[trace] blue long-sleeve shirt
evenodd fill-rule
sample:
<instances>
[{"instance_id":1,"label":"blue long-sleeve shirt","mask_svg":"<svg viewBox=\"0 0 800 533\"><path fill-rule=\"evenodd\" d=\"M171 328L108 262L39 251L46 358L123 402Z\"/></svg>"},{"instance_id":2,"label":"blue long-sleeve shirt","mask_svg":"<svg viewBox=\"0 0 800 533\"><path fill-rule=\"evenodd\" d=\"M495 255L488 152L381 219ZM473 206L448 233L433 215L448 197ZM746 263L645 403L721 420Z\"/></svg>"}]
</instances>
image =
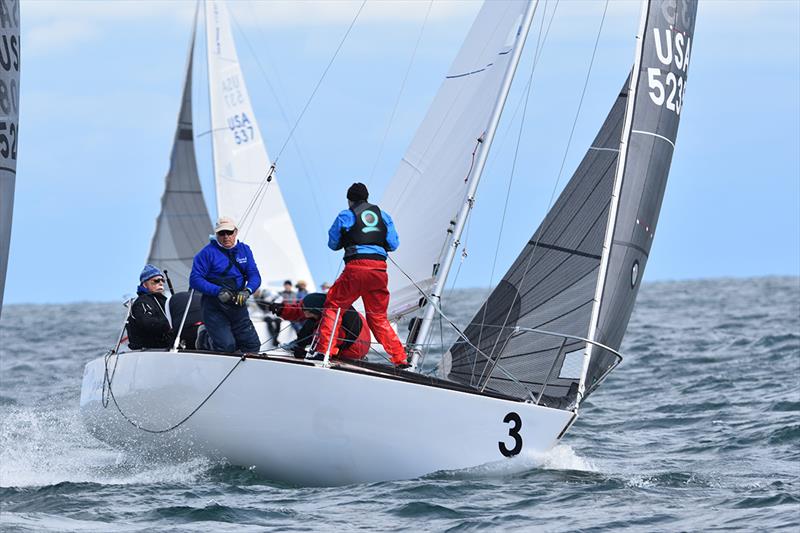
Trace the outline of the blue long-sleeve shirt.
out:
<instances>
[{"instance_id":1,"label":"blue long-sleeve shirt","mask_svg":"<svg viewBox=\"0 0 800 533\"><path fill-rule=\"evenodd\" d=\"M343 247L342 238L342 234L347 231L356 223L354 212L348 209L340 212L334 221L329 231L329 238L328 245L331 250L338 250ZM381 210L381 215L387 230L386 241L388 251L395 251L399 246L399 238L392 219L390 215L385 211ZM363 254L380 255L384 257L388 256L387 251L384 247L377 245L356 245L356 254Z\"/></svg>"},{"instance_id":2,"label":"blue long-sleeve shirt","mask_svg":"<svg viewBox=\"0 0 800 533\"><path fill-rule=\"evenodd\" d=\"M195 255L189 280L191 288L210 296L217 296L224 287L215 282L228 270L224 278L232 278L238 290L245 288L254 294L261 284L261 278L250 247L239 241L234 247L228 250L219 245L215 239L211 239L211 242ZM235 266L227 270L230 263L229 258L239 265Z\"/></svg>"}]
</instances>

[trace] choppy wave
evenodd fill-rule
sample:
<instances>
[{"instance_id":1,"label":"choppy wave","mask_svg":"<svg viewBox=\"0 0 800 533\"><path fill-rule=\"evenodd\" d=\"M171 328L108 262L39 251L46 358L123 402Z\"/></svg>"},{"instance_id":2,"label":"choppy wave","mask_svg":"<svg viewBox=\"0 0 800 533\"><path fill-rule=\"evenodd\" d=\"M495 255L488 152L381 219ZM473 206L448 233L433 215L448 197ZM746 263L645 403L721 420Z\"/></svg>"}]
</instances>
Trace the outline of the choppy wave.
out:
<instances>
[{"instance_id":1,"label":"choppy wave","mask_svg":"<svg viewBox=\"0 0 800 533\"><path fill-rule=\"evenodd\" d=\"M715 529L798 530L800 524L800 278L763 278L656 283L643 286L623 347L626 359L584 406L578 420L561 444L545 454L527 455L463 470L436 472L419 479L331 488L288 487L263 478L255 471L201 458L159 460L110 449L87 434L77 413L82 364L105 349L118 332L123 310L117 303L46 306L6 306L0 326L0 522L5 531L149 531L154 529L236 531L320 531L408 529L418 531L533 530L686 530ZM469 319L484 293L480 291L463 291L449 296L447 313L462 322Z\"/></svg>"}]
</instances>

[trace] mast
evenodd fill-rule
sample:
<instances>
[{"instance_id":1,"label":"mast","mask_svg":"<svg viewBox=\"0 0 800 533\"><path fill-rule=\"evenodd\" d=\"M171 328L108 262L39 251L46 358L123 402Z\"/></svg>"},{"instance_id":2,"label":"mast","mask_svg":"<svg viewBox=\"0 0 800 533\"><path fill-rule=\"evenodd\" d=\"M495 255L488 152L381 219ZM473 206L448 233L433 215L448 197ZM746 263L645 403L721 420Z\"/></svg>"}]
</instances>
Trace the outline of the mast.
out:
<instances>
[{"instance_id":1,"label":"mast","mask_svg":"<svg viewBox=\"0 0 800 533\"><path fill-rule=\"evenodd\" d=\"M475 195L489 152L521 55L539 0L530 0L523 15L520 27L514 42L512 56L506 68L502 84L485 132L478 142L480 143L473 172L470 175L464 202L458 213L448 249L437 274L419 329L413 351L411 366L416 369L421 353L421 347L427 342L433 322L434 316L439 307L443 290L458 248L470 212L474 204Z\"/></svg>"},{"instance_id":2,"label":"mast","mask_svg":"<svg viewBox=\"0 0 800 533\"><path fill-rule=\"evenodd\" d=\"M642 62L646 27L648 18L649 0L643 0L639 30L637 36L637 42L635 58L630 82L624 123L620 146L619 157L615 175L608 220L602 252L598 278L587 338L592 341L596 340L601 301L604 290L610 255L619 206L620 193L627 160L628 146L632 128L635 103L639 77L638 73ZM595 345L587 343L584 355L575 405L576 410L584 396L586 377L594 346Z\"/></svg>"}]
</instances>

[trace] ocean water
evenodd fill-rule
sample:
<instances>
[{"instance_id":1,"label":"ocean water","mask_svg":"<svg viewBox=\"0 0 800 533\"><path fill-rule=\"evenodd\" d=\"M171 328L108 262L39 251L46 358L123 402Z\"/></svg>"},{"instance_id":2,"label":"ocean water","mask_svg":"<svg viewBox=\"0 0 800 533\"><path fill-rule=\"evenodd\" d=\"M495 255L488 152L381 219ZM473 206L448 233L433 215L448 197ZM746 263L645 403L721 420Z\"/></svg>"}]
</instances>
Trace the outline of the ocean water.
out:
<instances>
[{"instance_id":1,"label":"ocean water","mask_svg":"<svg viewBox=\"0 0 800 533\"><path fill-rule=\"evenodd\" d=\"M583 407L580 418L556 449L542 456L518 457L496 465L433 474L417 479L329 488L295 487L277 484L246 469L195 458L182 462L138 458L134 453L115 450L92 438L81 425L78 408L83 365L113 344L124 312L119 303L5 307L0 325L0 528L4 531L403 531L573 531L800 530L800 277L650 283L643 287L622 348L625 360ZM450 297L447 312L463 323L479 303L481 291L458 291Z\"/></svg>"}]
</instances>

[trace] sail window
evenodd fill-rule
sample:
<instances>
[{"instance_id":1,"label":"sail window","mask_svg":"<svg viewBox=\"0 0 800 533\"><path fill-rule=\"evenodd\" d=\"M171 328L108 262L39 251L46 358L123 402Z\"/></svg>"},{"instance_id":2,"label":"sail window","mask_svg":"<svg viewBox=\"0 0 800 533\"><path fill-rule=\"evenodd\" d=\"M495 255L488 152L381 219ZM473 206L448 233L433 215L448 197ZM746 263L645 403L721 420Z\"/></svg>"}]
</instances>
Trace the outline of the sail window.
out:
<instances>
[{"instance_id":1,"label":"sail window","mask_svg":"<svg viewBox=\"0 0 800 533\"><path fill-rule=\"evenodd\" d=\"M580 379L582 369L584 352L584 348L579 349L565 354L559 375L559 379Z\"/></svg>"}]
</instances>

